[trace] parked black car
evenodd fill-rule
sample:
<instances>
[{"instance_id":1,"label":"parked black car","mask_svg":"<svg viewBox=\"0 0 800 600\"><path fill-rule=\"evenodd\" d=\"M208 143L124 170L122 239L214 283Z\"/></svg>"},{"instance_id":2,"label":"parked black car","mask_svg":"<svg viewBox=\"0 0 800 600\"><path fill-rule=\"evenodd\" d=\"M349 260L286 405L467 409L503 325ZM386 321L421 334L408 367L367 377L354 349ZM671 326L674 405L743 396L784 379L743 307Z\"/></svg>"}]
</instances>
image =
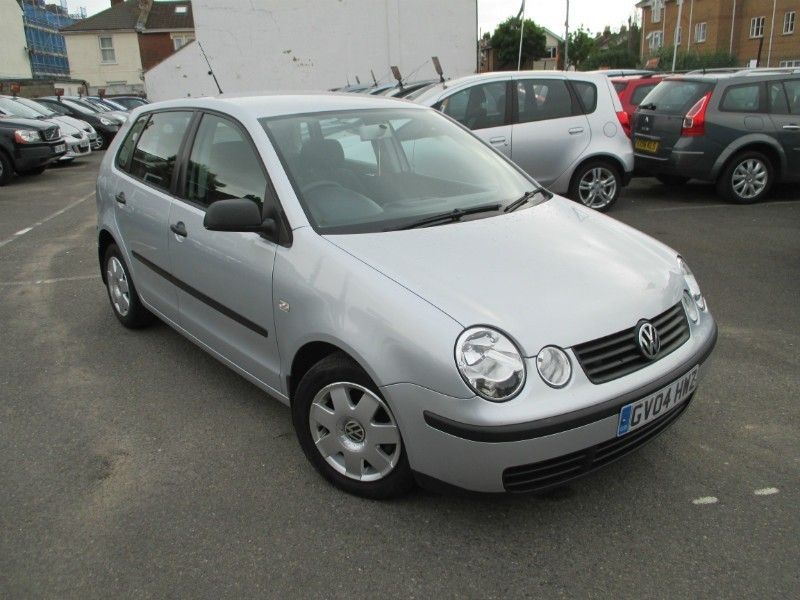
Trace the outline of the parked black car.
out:
<instances>
[{"instance_id":1,"label":"parked black car","mask_svg":"<svg viewBox=\"0 0 800 600\"><path fill-rule=\"evenodd\" d=\"M49 123L31 119L2 117L0 121L0 186L6 185L14 172L23 175L41 174L50 163L59 159L66 151L66 145L62 138L59 128Z\"/></svg>"},{"instance_id":2,"label":"parked black car","mask_svg":"<svg viewBox=\"0 0 800 600\"><path fill-rule=\"evenodd\" d=\"M101 113L92 110L79 104L66 99L61 100L53 97L46 97L42 98L37 98L36 101L46 106L55 112L63 115L67 115L88 122L96 131L98 136L92 147L93 150L99 150L107 148L119 130L121 125L119 119L105 116Z\"/></svg>"},{"instance_id":3,"label":"parked black car","mask_svg":"<svg viewBox=\"0 0 800 600\"><path fill-rule=\"evenodd\" d=\"M117 104L124 106L128 110L134 110L134 109L150 103L147 100L138 96L107 96L106 99L110 100Z\"/></svg>"},{"instance_id":4,"label":"parked black car","mask_svg":"<svg viewBox=\"0 0 800 600\"><path fill-rule=\"evenodd\" d=\"M726 73L694 73L666 78L644 98L634 116L633 139L637 171L655 176L666 184L681 184L692 178L715 182L720 195L734 203L754 203L763 199L777 181L800 181L800 72L790 69L754 70Z\"/></svg>"}]
</instances>

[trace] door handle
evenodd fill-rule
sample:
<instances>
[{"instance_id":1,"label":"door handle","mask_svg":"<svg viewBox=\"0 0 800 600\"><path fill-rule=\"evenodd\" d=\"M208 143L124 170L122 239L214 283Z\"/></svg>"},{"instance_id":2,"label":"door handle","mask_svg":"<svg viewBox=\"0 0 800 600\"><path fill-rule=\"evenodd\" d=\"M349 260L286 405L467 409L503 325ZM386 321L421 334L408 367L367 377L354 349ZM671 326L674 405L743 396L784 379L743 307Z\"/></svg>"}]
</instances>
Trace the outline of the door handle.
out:
<instances>
[{"instance_id":1,"label":"door handle","mask_svg":"<svg viewBox=\"0 0 800 600\"><path fill-rule=\"evenodd\" d=\"M573 135L581 133L584 131L584 127L573 127L568 130L569 134Z\"/></svg>"},{"instance_id":2,"label":"door handle","mask_svg":"<svg viewBox=\"0 0 800 600\"><path fill-rule=\"evenodd\" d=\"M170 230L175 234L182 237L187 237L188 234L185 225L182 221L170 225Z\"/></svg>"},{"instance_id":3,"label":"door handle","mask_svg":"<svg viewBox=\"0 0 800 600\"><path fill-rule=\"evenodd\" d=\"M507 141L506 137L502 136L498 136L500 137L494 137L489 140L490 144L495 145L503 144L501 145L507 145Z\"/></svg>"},{"instance_id":4,"label":"door handle","mask_svg":"<svg viewBox=\"0 0 800 600\"><path fill-rule=\"evenodd\" d=\"M126 198L124 192L119 192L115 197L116 202L120 204L126 204Z\"/></svg>"},{"instance_id":5,"label":"door handle","mask_svg":"<svg viewBox=\"0 0 800 600\"><path fill-rule=\"evenodd\" d=\"M783 125L783 129L788 130L800 130L800 125L793 124Z\"/></svg>"}]
</instances>

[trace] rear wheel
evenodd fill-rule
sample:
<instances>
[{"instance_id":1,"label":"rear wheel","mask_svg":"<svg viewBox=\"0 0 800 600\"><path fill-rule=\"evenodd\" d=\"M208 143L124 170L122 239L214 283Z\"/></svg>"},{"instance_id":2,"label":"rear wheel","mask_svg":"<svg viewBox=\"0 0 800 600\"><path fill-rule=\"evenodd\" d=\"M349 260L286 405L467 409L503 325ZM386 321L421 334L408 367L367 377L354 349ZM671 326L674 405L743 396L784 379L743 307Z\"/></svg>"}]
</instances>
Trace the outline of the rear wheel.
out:
<instances>
[{"instance_id":1,"label":"rear wheel","mask_svg":"<svg viewBox=\"0 0 800 600\"><path fill-rule=\"evenodd\" d=\"M115 315L124 326L130 328L141 328L152 322L154 317L143 305L139 297L127 266L117 245L112 243L106 250L104 261L104 277L110 301Z\"/></svg>"},{"instance_id":2,"label":"rear wheel","mask_svg":"<svg viewBox=\"0 0 800 600\"><path fill-rule=\"evenodd\" d=\"M299 382L292 404L293 423L300 444L307 458L325 478L339 488L356 495L377 499L384 499L400 495L410 490L414 482L397 423L389 407L370 378L357 364L344 354L337 352L326 357L311 368Z\"/></svg>"},{"instance_id":3,"label":"rear wheel","mask_svg":"<svg viewBox=\"0 0 800 600\"><path fill-rule=\"evenodd\" d=\"M622 186L622 182L617 169L604 160L590 160L579 167L573 176L569 192L569 197L588 207L601 212L607 211L616 202Z\"/></svg>"},{"instance_id":4,"label":"rear wheel","mask_svg":"<svg viewBox=\"0 0 800 600\"><path fill-rule=\"evenodd\" d=\"M768 194L772 186L774 178L774 168L770 160L762 153L755 151L745 151L735 156L729 162L718 179L716 185L718 193L730 202L738 204L747 204L759 202Z\"/></svg>"},{"instance_id":5,"label":"rear wheel","mask_svg":"<svg viewBox=\"0 0 800 600\"><path fill-rule=\"evenodd\" d=\"M10 180L13 174L13 166L8 158L4 152L0 151L0 186L6 185Z\"/></svg>"},{"instance_id":6,"label":"rear wheel","mask_svg":"<svg viewBox=\"0 0 800 600\"><path fill-rule=\"evenodd\" d=\"M666 186L677 186L686 184L690 178L681 176L674 175L662 174L660 175L656 175L656 179L661 183Z\"/></svg>"}]
</instances>

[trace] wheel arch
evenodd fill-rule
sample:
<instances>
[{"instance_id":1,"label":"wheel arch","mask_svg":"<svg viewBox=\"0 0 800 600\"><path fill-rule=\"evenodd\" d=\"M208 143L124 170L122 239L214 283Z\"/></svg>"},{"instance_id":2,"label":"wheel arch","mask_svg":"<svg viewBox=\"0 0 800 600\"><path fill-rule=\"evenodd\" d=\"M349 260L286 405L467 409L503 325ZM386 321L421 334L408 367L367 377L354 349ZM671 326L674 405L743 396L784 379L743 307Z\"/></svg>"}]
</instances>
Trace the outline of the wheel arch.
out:
<instances>
[{"instance_id":1,"label":"wheel arch","mask_svg":"<svg viewBox=\"0 0 800 600\"><path fill-rule=\"evenodd\" d=\"M746 136L738 140L723 151L715 162L711 172L712 180L717 180L734 157L742 152L751 151L757 151L762 153L769 158L775 171L775 182L781 179L782 174L786 172L786 158L785 153L782 147L770 137L763 135L757 135L755 136Z\"/></svg>"},{"instance_id":2,"label":"wheel arch","mask_svg":"<svg viewBox=\"0 0 800 600\"><path fill-rule=\"evenodd\" d=\"M116 240L108 229L103 228L99 231L98 238L98 262L103 283L106 283L105 269L103 267L103 261L108 247L113 244L117 244Z\"/></svg>"},{"instance_id":3,"label":"wheel arch","mask_svg":"<svg viewBox=\"0 0 800 600\"><path fill-rule=\"evenodd\" d=\"M568 190L572 188L578 173L583 166L592 161L601 161L606 163L613 167L616 171L621 180L623 180L625 176L625 166L619 158L607 153L599 153L584 157L572 169L569 180Z\"/></svg>"},{"instance_id":4,"label":"wheel arch","mask_svg":"<svg viewBox=\"0 0 800 600\"><path fill-rule=\"evenodd\" d=\"M343 344L334 340L313 340L305 343L297 349L292 359L289 371L286 375L286 385L287 395L291 404L298 385L303 376L316 364L328 356L338 352L345 355L361 368L377 386L379 384L374 375L365 365L363 361L358 359L352 351L348 351Z\"/></svg>"}]
</instances>

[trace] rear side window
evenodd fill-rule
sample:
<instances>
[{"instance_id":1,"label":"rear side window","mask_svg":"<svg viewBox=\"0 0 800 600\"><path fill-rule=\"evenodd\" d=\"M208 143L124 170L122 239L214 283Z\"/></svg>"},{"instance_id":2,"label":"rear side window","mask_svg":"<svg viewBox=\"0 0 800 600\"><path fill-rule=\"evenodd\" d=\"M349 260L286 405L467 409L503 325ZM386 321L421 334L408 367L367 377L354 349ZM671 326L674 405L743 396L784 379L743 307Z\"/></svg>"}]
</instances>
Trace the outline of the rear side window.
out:
<instances>
[{"instance_id":1,"label":"rear side window","mask_svg":"<svg viewBox=\"0 0 800 600\"><path fill-rule=\"evenodd\" d=\"M526 79L517 81L516 90L519 114L518 122L522 123L567 117L573 115L572 104L572 99L565 81L558 79Z\"/></svg>"},{"instance_id":2,"label":"rear side window","mask_svg":"<svg viewBox=\"0 0 800 600\"><path fill-rule=\"evenodd\" d=\"M630 103L634 106L638 106L647 95L656 87L657 83L652 83L650 84L644 84L639 86L635 88L631 96Z\"/></svg>"},{"instance_id":3,"label":"rear side window","mask_svg":"<svg viewBox=\"0 0 800 600\"><path fill-rule=\"evenodd\" d=\"M227 199L250 199L262 208L267 186L267 182L260 159L248 139L238 126L230 120L215 115L205 114L200 124L190 156L187 187L187 199L207 207L215 201Z\"/></svg>"},{"instance_id":4,"label":"rear side window","mask_svg":"<svg viewBox=\"0 0 800 600\"><path fill-rule=\"evenodd\" d=\"M789 107L783 85L780 81L773 81L768 83L769 111L774 114L789 114Z\"/></svg>"},{"instance_id":5,"label":"rear side window","mask_svg":"<svg viewBox=\"0 0 800 600\"><path fill-rule=\"evenodd\" d=\"M794 115L800 115L800 79L795 79L789 80L783 82L788 101L790 113Z\"/></svg>"},{"instance_id":6,"label":"rear side window","mask_svg":"<svg viewBox=\"0 0 800 600\"><path fill-rule=\"evenodd\" d=\"M144 127L139 137L138 143L135 148L128 173L156 188L166 191L170 189L171 182L178 152L192 115L192 112L162 112L154 113Z\"/></svg>"},{"instance_id":7,"label":"rear side window","mask_svg":"<svg viewBox=\"0 0 800 600\"><path fill-rule=\"evenodd\" d=\"M130 129L116 156L116 167L124 171L128 171L131 156L142 131L150 115L144 115L139 118Z\"/></svg>"},{"instance_id":8,"label":"rear side window","mask_svg":"<svg viewBox=\"0 0 800 600\"><path fill-rule=\"evenodd\" d=\"M574 89L579 97L585 113L590 114L595 111L597 103L597 89L595 85L591 83L582 81L573 81L572 84Z\"/></svg>"},{"instance_id":9,"label":"rear side window","mask_svg":"<svg viewBox=\"0 0 800 600\"><path fill-rule=\"evenodd\" d=\"M732 112L756 112L760 110L760 91L761 87L759 83L754 83L736 86L732 86L725 90L720 106L720 110Z\"/></svg>"},{"instance_id":10,"label":"rear side window","mask_svg":"<svg viewBox=\"0 0 800 600\"><path fill-rule=\"evenodd\" d=\"M640 105L654 105L653 110L665 113L684 114L701 98L714 87L711 83L682 80L664 80L642 99Z\"/></svg>"},{"instance_id":11,"label":"rear side window","mask_svg":"<svg viewBox=\"0 0 800 600\"><path fill-rule=\"evenodd\" d=\"M503 125L506 121L506 81L502 81L476 85L458 92L446 98L441 102L440 110L472 130L481 129Z\"/></svg>"}]
</instances>

